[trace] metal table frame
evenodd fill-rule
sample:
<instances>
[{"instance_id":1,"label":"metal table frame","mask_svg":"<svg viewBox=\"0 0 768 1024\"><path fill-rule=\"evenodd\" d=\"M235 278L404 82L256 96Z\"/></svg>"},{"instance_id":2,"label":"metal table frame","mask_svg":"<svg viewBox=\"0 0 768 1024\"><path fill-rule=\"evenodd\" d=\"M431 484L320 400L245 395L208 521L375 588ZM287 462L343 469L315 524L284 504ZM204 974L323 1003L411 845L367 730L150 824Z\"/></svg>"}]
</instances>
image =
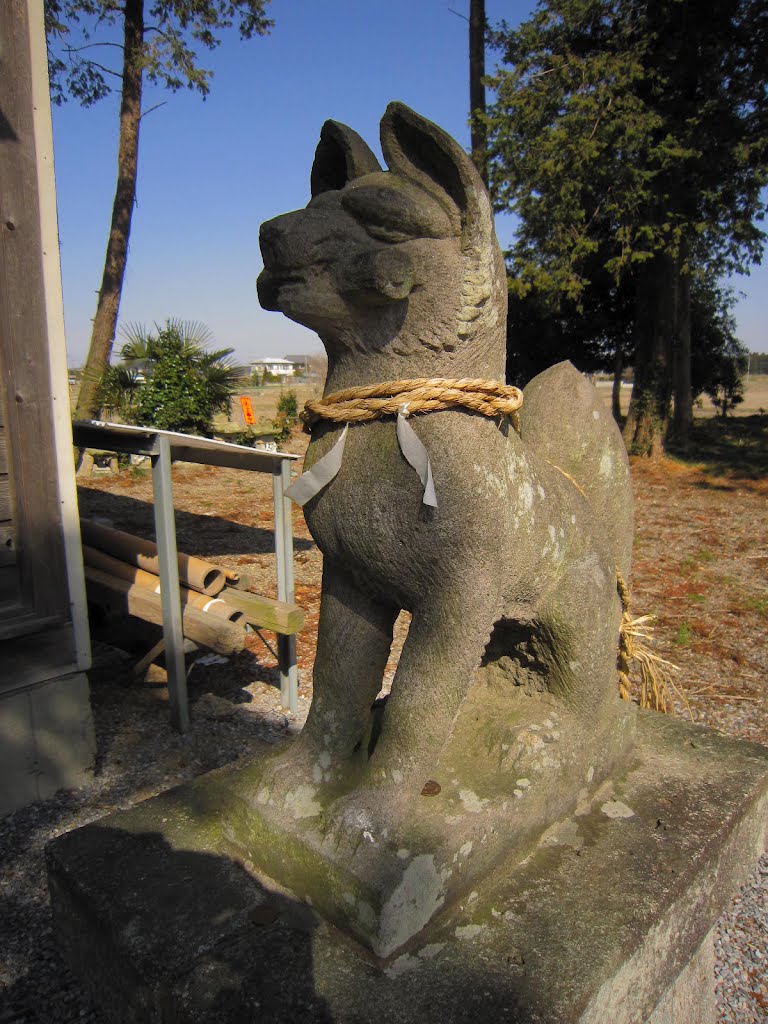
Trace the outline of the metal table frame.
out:
<instances>
[{"instance_id":1,"label":"metal table frame","mask_svg":"<svg viewBox=\"0 0 768 1024\"><path fill-rule=\"evenodd\" d=\"M173 461L180 461L260 472L271 473L273 485L278 600L292 603L294 598L293 543L291 501L284 496L291 479L291 462L299 457L288 453L265 451L215 440L148 428L98 421L76 421L72 424L74 444L78 447L99 449L146 456L151 459L154 500L154 518L159 561L162 608L171 722L182 733L189 729L189 715L173 498L171 468ZM294 714L297 710L298 679L296 655L296 637L277 634L277 647L282 704Z\"/></svg>"}]
</instances>

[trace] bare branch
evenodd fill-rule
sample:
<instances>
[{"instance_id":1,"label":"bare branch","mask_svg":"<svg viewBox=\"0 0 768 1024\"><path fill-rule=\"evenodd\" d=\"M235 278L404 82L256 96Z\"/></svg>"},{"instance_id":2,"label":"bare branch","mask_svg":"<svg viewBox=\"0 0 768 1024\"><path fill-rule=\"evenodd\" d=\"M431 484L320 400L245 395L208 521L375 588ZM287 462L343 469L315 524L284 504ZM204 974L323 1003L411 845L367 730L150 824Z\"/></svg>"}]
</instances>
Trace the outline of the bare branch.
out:
<instances>
[{"instance_id":1,"label":"bare branch","mask_svg":"<svg viewBox=\"0 0 768 1024\"><path fill-rule=\"evenodd\" d=\"M589 141L593 138L599 126L605 115L612 107L613 97L610 97L607 105L604 111L600 113L589 136Z\"/></svg>"},{"instance_id":2,"label":"bare branch","mask_svg":"<svg viewBox=\"0 0 768 1024\"><path fill-rule=\"evenodd\" d=\"M70 55L78 51L68 48L66 52L70 58L70 62L75 65L79 64L81 65L85 64L98 69L102 72L110 75L121 80L123 76L119 73L111 69L104 66L97 62L90 59L79 59L75 60Z\"/></svg>"},{"instance_id":3,"label":"bare branch","mask_svg":"<svg viewBox=\"0 0 768 1024\"><path fill-rule=\"evenodd\" d=\"M109 42L100 42L96 43L91 43L76 47L66 45L67 52L80 52L91 48L108 46L109 47L113 47L123 51L124 47L120 44Z\"/></svg>"},{"instance_id":4,"label":"bare branch","mask_svg":"<svg viewBox=\"0 0 768 1024\"><path fill-rule=\"evenodd\" d=\"M570 66L570 60L542 71L534 73L530 77L533 79L544 77L566 67Z\"/></svg>"},{"instance_id":5,"label":"bare branch","mask_svg":"<svg viewBox=\"0 0 768 1024\"><path fill-rule=\"evenodd\" d=\"M159 108L166 105L167 101L162 101L142 112L140 116L140 120L142 119L150 113Z\"/></svg>"},{"instance_id":6,"label":"bare branch","mask_svg":"<svg viewBox=\"0 0 768 1024\"><path fill-rule=\"evenodd\" d=\"M174 43L177 41L169 33L158 26L151 25L153 26L145 26L145 37L148 33L153 32L160 35L170 43Z\"/></svg>"},{"instance_id":7,"label":"bare branch","mask_svg":"<svg viewBox=\"0 0 768 1024\"><path fill-rule=\"evenodd\" d=\"M456 10L449 6L448 8L449 12L455 15L468 22L469 18L463 13Z\"/></svg>"}]
</instances>

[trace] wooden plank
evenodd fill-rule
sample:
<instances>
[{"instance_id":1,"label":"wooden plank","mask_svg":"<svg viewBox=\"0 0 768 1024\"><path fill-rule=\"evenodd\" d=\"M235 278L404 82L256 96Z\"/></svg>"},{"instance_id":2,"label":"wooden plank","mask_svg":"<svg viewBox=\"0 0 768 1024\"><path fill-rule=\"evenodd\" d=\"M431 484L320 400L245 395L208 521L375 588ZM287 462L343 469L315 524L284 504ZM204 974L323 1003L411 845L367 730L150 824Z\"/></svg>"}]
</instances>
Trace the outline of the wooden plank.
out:
<instances>
[{"instance_id":1,"label":"wooden plank","mask_svg":"<svg viewBox=\"0 0 768 1024\"><path fill-rule=\"evenodd\" d=\"M13 519L13 514L11 492L10 481L8 475L0 475L0 521L7 521Z\"/></svg>"},{"instance_id":2,"label":"wooden plank","mask_svg":"<svg viewBox=\"0 0 768 1024\"><path fill-rule=\"evenodd\" d=\"M280 634L287 635L295 634L303 628L305 617L304 611L297 605L272 599L255 594L241 591L227 586L216 596L228 604L244 613L247 622L254 626L265 628Z\"/></svg>"},{"instance_id":3,"label":"wooden plank","mask_svg":"<svg viewBox=\"0 0 768 1024\"><path fill-rule=\"evenodd\" d=\"M4 432L0 426L0 474L8 474L8 462L6 440Z\"/></svg>"},{"instance_id":4,"label":"wooden plank","mask_svg":"<svg viewBox=\"0 0 768 1024\"><path fill-rule=\"evenodd\" d=\"M48 626L42 630L2 642L2 671L0 675L0 693L4 693L73 672L77 671L72 624L53 627Z\"/></svg>"},{"instance_id":5,"label":"wooden plank","mask_svg":"<svg viewBox=\"0 0 768 1024\"><path fill-rule=\"evenodd\" d=\"M19 596L20 592L19 588L18 569L12 562L7 564L0 564L0 605L10 604L15 605L19 603Z\"/></svg>"},{"instance_id":6,"label":"wooden plank","mask_svg":"<svg viewBox=\"0 0 768 1024\"><path fill-rule=\"evenodd\" d=\"M86 586L89 600L111 613L128 614L159 625L163 623L162 605L160 595L124 580L113 577L97 569L86 566L85 570ZM245 643L245 632L242 627L225 619L215 617L188 605L183 610L183 633L192 640L218 653L228 655L243 650Z\"/></svg>"},{"instance_id":7,"label":"wooden plank","mask_svg":"<svg viewBox=\"0 0 768 1024\"><path fill-rule=\"evenodd\" d=\"M0 37L3 41L3 58L0 62L0 83L5 129L0 140L0 158L3 170L0 180L0 391L5 394L5 431L13 486L22 597L43 616L58 615L65 619L71 614L64 552L53 415L45 289L35 133L28 3L4 2L0 4Z\"/></svg>"},{"instance_id":8,"label":"wooden plank","mask_svg":"<svg viewBox=\"0 0 768 1024\"><path fill-rule=\"evenodd\" d=\"M0 516L0 564L14 564L16 560L15 549L15 530L12 520L3 520Z\"/></svg>"}]
</instances>

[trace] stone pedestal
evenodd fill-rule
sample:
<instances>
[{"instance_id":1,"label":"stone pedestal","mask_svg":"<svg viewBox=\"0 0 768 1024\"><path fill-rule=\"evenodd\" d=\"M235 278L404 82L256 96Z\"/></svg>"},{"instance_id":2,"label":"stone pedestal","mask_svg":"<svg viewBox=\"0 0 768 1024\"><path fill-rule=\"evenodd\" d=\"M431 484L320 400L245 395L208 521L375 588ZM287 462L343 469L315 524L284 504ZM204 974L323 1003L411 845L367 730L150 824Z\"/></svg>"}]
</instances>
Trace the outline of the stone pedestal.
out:
<instances>
[{"instance_id":1,"label":"stone pedestal","mask_svg":"<svg viewBox=\"0 0 768 1024\"><path fill-rule=\"evenodd\" d=\"M0 685L19 682L19 687L0 694L0 817L30 802L50 797L59 789L84 785L91 778L96 746L90 703L88 679L84 672L57 674L31 685L24 685L26 678L37 671L50 672L51 650L50 639L37 634L22 638L17 648L20 656L2 664L7 675L0 680ZM66 641L60 632L54 637L62 646Z\"/></svg>"},{"instance_id":2,"label":"stone pedestal","mask_svg":"<svg viewBox=\"0 0 768 1024\"><path fill-rule=\"evenodd\" d=\"M48 848L51 894L61 945L107 1019L122 1022L394 1022L473 1022L486 1019L533 1024L707 1024L714 1019L711 930L728 900L765 848L768 801L768 750L649 713L640 714L636 757L624 776L602 786L574 815L548 830L523 862L502 864L459 901L448 907L395 955L382 962L265 876L231 844L229 822L243 810L222 800L227 769L57 839Z\"/></svg>"}]
</instances>

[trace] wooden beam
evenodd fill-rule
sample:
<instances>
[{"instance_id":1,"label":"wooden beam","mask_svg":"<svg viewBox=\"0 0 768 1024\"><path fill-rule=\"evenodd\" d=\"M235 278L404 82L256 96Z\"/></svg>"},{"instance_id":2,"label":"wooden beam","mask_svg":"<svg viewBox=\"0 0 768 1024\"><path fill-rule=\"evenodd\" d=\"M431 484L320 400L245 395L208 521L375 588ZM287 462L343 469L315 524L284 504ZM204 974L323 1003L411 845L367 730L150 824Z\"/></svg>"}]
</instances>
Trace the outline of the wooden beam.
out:
<instances>
[{"instance_id":1,"label":"wooden beam","mask_svg":"<svg viewBox=\"0 0 768 1024\"><path fill-rule=\"evenodd\" d=\"M246 622L254 626L268 629L283 635L292 635L304 628L305 612L297 605L226 587L216 596L228 604L244 613Z\"/></svg>"}]
</instances>

